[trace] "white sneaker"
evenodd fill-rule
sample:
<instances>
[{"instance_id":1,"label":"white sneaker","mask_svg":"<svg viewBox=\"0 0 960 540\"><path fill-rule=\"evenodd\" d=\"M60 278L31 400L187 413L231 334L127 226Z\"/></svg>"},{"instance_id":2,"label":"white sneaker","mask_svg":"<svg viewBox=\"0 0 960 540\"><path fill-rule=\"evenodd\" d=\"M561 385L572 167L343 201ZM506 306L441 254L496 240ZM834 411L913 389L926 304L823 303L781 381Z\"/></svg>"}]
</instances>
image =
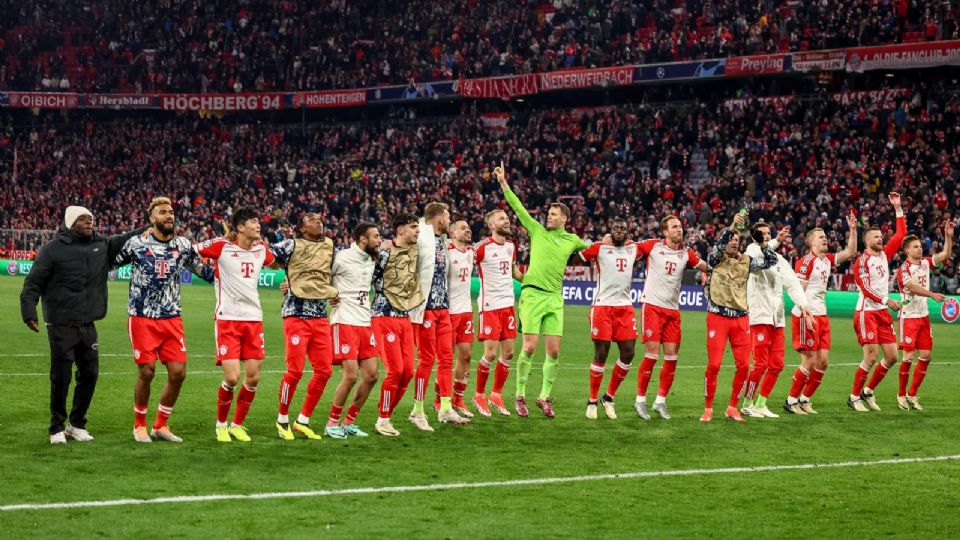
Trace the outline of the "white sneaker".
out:
<instances>
[{"instance_id":1,"label":"white sneaker","mask_svg":"<svg viewBox=\"0 0 960 540\"><path fill-rule=\"evenodd\" d=\"M779 418L779 415L772 412L766 405L762 407L753 407L752 409L755 414L759 417L768 418Z\"/></svg>"},{"instance_id":2,"label":"white sneaker","mask_svg":"<svg viewBox=\"0 0 960 540\"><path fill-rule=\"evenodd\" d=\"M442 411L438 413L438 421L441 423L447 423L457 425L463 425L471 423L469 419L461 416L454 408L447 411ZM430 431L433 431L431 427Z\"/></svg>"},{"instance_id":3,"label":"white sneaker","mask_svg":"<svg viewBox=\"0 0 960 540\"><path fill-rule=\"evenodd\" d=\"M763 415L759 412L759 408L752 405L745 406L741 410L741 414L745 417L759 418L763 418Z\"/></svg>"},{"instance_id":4,"label":"white sneaker","mask_svg":"<svg viewBox=\"0 0 960 540\"><path fill-rule=\"evenodd\" d=\"M375 425L375 430L380 434L386 436L392 437L396 437L400 435L399 431L395 429L389 419L384 419L381 421L379 419Z\"/></svg>"},{"instance_id":5,"label":"white sneaker","mask_svg":"<svg viewBox=\"0 0 960 540\"><path fill-rule=\"evenodd\" d=\"M593 420L597 419L597 410L598 408L596 403L588 403L585 414L586 418Z\"/></svg>"},{"instance_id":6,"label":"white sneaker","mask_svg":"<svg viewBox=\"0 0 960 540\"><path fill-rule=\"evenodd\" d=\"M143 443L152 443L152 438L148 435L146 427L139 427L133 429L133 437L136 442Z\"/></svg>"},{"instance_id":7,"label":"white sneaker","mask_svg":"<svg viewBox=\"0 0 960 540\"><path fill-rule=\"evenodd\" d=\"M655 402L652 407L652 410L656 412L660 415L662 419L666 420L670 420L672 417L669 412L666 402L659 403Z\"/></svg>"},{"instance_id":8,"label":"white sneaker","mask_svg":"<svg viewBox=\"0 0 960 540\"><path fill-rule=\"evenodd\" d=\"M411 413L408 418L410 422L414 424L416 427L422 431L433 432L434 430L429 424L426 416L424 413L416 414Z\"/></svg>"},{"instance_id":9,"label":"white sneaker","mask_svg":"<svg viewBox=\"0 0 960 540\"><path fill-rule=\"evenodd\" d=\"M897 396L897 402L899 409L904 410L909 410L909 404L907 400L906 396Z\"/></svg>"},{"instance_id":10,"label":"white sneaker","mask_svg":"<svg viewBox=\"0 0 960 540\"><path fill-rule=\"evenodd\" d=\"M816 410L812 407L810 400L800 400L798 402L800 409L804 412L809 415L814 415L818 414Z\"/></svg>"},{"instance_id":11,"label":"white sneaker","mask_svg":"<svg viewBox=\"0 0 960 540\"><path fill-rule=\"evenodd\" d=\"M613 420L617 419L617 415L614 403L612 400L608 401L605 399L601 399L600 402L604 409L607 418Z\"/></svg>"},{"instance_id":12,"label":"white sneaker","mask_svg":"<svg viewBox=\"0 0 960 540\"><path fill-rule=\"evenodd\" d=\"M917 411L923 411L923 407L920 404L918 396L907 396L907 400L912 408Z\"/></svg>"},{"instance_id":13,"label":"white sneaker","mask_svg":"<svg viewBox=\"0 0 960 540\"><path fill-rule=\"evenodd\" d=\"M95 440L86 429L76 428L72 426L67 425L65 431L66 436L71 438L79 442L89 442Z\"/></svg>"},{"instance_id":14,"label":"white sneaker","mask_svg":"<svg viewBox=\"0 0 960 540\"><path fill-rule=\"evenodd\" d=\"M875 411L880 411L881 409L877 403L875 394L872 392L868 394L864 391L861 391L860 396L860 400L864 402L869 408Z\"/></svg>"},{"instance_id":15,"label":"white sneaker","mask_svg":"<svg viewBox=\"0 0 960 540\"><path fill-rule=\"evenodd\" d=\"M66 439L65 432L62 431L55 434L49 436L50 440L50 444L53 445L65 444L67 443Z\"/></svg>"},{"instance_id":16,"label":"white sneaker","mask_svg":"<svg viewBox=\"0 0 960 540\"><path fill-rule=\"evenodd\" d=\"M869 409L864 405L862 400L858 398L856 399L849 397L847 403L848 407L849 407L855 411L860 412L869 412Z\"/></svg>"},{"instance_id":17,"label":"white sneaker","mask_svg":"<svg viewBox=\"0 0 960 540\"><path fill-rule=\"evenodd\" d=\"M176 443L182 443L183 439L176 435L172 433L169 427L163 427L159 429L152 429L150 433L150 438L154 440L161 440Z\"/></svg>"}]
</instances>

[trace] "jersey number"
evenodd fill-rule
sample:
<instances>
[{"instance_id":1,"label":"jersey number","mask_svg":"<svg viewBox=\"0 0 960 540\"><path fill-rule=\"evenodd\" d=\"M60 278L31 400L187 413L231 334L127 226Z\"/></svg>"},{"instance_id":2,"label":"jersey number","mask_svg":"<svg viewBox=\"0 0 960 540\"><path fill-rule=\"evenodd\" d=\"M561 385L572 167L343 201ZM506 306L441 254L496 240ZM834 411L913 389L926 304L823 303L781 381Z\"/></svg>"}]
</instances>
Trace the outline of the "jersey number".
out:
<instances>
[{"instance_id":1,"label":"jersey number","mask_svg":"<svg viewBox=\"0 0 960 540\"><path fill-rule=\"evenodd\" d=\"M358 294L357 301L360 306L365 306L366 303L368 299L368 293L366 292L362 292Z\"/></svg>"},{"instance_id":2,"label":"jersey number","mask_svg":"<svg viewBox=\"0 0 960 540\"><path fill-rule=\"evenodd\" d=\"M473 321L471 320L466 322L465 327L464 333L465 335L469 334L473 334Z\"/></svg>"},{"instance_id":3,"label":"jersey number","mask_svg":"<svg viewBox=\"0 0 960 540\"><path fill-rule=\"evenodd\" d=\"M515 319L513 316L509 316L511 317L508 317L508 323L507 327L510 331L515 329Z\"/></svg>"}]
</instances>

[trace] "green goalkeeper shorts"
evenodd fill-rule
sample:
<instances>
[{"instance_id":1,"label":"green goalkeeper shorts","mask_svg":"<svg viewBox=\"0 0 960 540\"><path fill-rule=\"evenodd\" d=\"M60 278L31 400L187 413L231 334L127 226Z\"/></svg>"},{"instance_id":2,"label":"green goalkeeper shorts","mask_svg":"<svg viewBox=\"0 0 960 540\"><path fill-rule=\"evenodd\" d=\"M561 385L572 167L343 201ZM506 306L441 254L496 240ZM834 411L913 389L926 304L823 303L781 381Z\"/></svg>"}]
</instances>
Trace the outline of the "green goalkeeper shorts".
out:
<instances>
[{"instance_id":1,"label":"green goalkeeper shorts","mask_svg":"<svg viewBox=\"0 0 960 540\"><path fill-rule=\"evenodd\" d=\"M554 293L547 293L531 287L524 287L521 292L519 304L519 311L520 331L524 334L532 334L556 336L562 336L564 325L564 303L562 295Z\"/></svg>"}]
</instances>

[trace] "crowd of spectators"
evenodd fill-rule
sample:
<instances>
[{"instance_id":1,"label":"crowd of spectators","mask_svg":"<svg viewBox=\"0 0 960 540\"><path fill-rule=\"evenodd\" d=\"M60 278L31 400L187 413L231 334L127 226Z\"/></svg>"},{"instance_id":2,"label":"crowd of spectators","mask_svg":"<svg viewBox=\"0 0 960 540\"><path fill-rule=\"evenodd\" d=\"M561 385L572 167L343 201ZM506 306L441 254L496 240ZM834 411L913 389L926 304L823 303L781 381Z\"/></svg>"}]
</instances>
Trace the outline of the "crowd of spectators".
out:
<instances>
[{"instance_id":1,"label":"crowd of spectators","mask_svg":"<svg viewBox=\"0 0 960 540\"><path fill-rule=\"evenodd\" d=\"M95 0L0 0L0 89L15 90L126 92L225 92L351 88L627 64L958 38L958 2L938 0L525 0L407 0Z\"/></svg>"},{"instance_id":2,"label":"crowd of spectators","mask_svg":"<svg viewBox=\"0 0 960 540\"><path fill-rule=\"evenodd\" d=\"M17 178L0 186L0 229L56 229L68 204L84 204L95 212L99 227L108 233L129 229L144 222L143 208L153 195L164 194L176 199L181 234L197 241L220 234L219 222L241 204L261 208L268 235L289 235L289 224L304 210L321 212L338 243L348 243L351 226L362 219L385 224L398 210L419 211L428 200L444 200L472 224L475 239L484 234L483 213L504 205L489 171L503 159L516 189L534 213L543 212L549 201L564 200L574 209L571 229L589 239L601 239L612 216L626 218L633 238L657 237L659 218L669 213L680 216L688 232L688 242L704 254L719 231L743 205L750 209L750 218L793 227L794 245L782 248L789 258L803 250L803 233L814 227L824 227L836 248L846 236L845 213L854 210L865 223L879 224L890 235L893 219L884 194L899 190L904 196L910 232L920 236L928 249L940 246L944 219L958 219L960 166L960 101L956 84L919 84L891 103L864 98L845 103L824 95L778 103L752 99L732 107L729 102L654 105L633 104L587 109L547 109L513 117L505 129L490 129L481 118L466 115L451 118L324 125L240 124L189 116L95 122L88 119L0 135L0 176L10 176L13 147L17 149ZM698 187L689 179L697 156L708 177ZM5 249L28 249L6 238Z\"/></svg>"}]
</instances>

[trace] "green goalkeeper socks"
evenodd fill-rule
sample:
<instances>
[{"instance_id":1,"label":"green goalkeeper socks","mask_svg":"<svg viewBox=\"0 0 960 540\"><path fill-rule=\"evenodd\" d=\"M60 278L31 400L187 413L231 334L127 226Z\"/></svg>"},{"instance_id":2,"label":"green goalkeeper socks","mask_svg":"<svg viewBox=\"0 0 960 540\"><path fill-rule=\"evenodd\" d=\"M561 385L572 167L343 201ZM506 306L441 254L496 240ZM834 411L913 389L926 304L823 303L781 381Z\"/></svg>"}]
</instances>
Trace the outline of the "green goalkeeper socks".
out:
<instances>
[{"instance_id":1,"label":"green goalkeeper socks","mask_svg":"<svg viewBox=\"0 0 960 540\"><path fill-rule=\"evenodd\" d=\"M539 399L544 400L548 399L550 397L555 380L558 367L558 358L549 356L546 356L543 367L543 376L542 387Z\"/></svg>"},{"instance_id":2,"label":"green goalkeeper socks","mask_svg":"<svg viewBox=\"0 0 960 540\"><path fill-rule=\"evenodd\" d=\"M766 406L767 398L766 398L762 396L758 395L755 400L754 402L754 406L758 408L762 408Z\"/></svg>"},{"instance_id":3,"label":"green goalkeeper socks","mask_svg":"<svg viewBox=\"0 0 960 540\"><path fill-rule=\"evenodd\" d=\"M424 414L424 402L415 400L413 406L412 414L417 415Z\"/></svg>"},{"instance_id":4,"label":"green goalkeeper socks","mask_svg":"<svg viewBox=\"0 0 960 540\"><path fill-rule=\"evenodd\" d=\"M517 371L517 390L516 395L519 397L524 396L529 375L532 368L532 357L521 350L521 351L517 359L518 364Z\"/></svg>"}]
</instances>

